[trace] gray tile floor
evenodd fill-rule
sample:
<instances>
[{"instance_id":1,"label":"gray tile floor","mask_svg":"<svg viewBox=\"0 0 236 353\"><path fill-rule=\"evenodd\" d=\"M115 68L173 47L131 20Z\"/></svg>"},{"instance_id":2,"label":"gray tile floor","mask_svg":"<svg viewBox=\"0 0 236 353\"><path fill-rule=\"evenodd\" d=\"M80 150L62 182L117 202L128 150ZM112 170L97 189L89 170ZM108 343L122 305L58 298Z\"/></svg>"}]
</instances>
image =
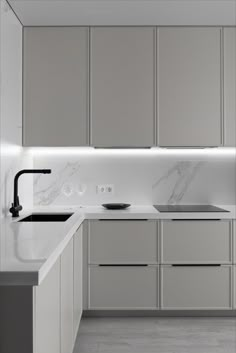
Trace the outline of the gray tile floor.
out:
<instances>
[{"instance_id":1,"label":"gray tile floor","mask_svg":"<svg viewBox=\"0 0 236 353\"><path fill-rule=\"evenodd\" d=\"M236 318L84 318L81 323L79 332L75 346L74 353L236 353Z\"/></svg>"}]
</instances>

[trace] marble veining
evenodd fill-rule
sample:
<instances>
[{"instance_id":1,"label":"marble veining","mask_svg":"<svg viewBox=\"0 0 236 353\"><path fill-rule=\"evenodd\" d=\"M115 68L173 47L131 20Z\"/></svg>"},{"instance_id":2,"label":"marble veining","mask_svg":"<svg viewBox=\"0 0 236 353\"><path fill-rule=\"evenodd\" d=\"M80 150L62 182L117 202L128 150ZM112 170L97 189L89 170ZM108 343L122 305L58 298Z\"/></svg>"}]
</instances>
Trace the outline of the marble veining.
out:
<instances>
[{"instance_id":1,"label":"marble veining","mask_svg":"<svg viewBox=\"0 0 236 353\"><path fill-rule=\"evenodd\" d=\"M199 204L203 203L224 204L235 204L236 200L235 183L236 173L234 156L223 159L195 158L188 156L181 158L178 154L170 157L163 157L156 155L108 155L97 155L95 150L94 154L63 155L59 156L36 154L34 158L34 168L51 168L53 173L49 176L37 176L34 183L34 206L45 206L49 205L56 206L83 205L90 206L110 202L125 202L136 205L192 203ZM114 194L97 194L97 187L101 184L114 184ZM86 184L85 192L81 194L77 191L80 184Z\"/></svg>"},{"instance_id":2,"label":"marble veining","mask_svg":"<svg viewBox=\"0 0 236 353\"><path fill-rule=\"evenodd\" d=\"M54 174L53 169L52 172L49 184L44 187L40 187L39 184L43 176L39 174L34 179L34 203L38 205L42 205L46 206L52 204L58 198L62 191L63 187L65 191L67 191L70 195L70 190L73 186L69 182L73 176L78 176L80 168L80 164L76 161L77 162L69 162L67 163Z\"/></svg>"},{"instance_id":3,"label":"marble veining","mask_svg":"<svg viewBox=\"0 0 236 353\"><path fill-rule=\"evenodd\" d=\"M162 176L152 185L152 190L160 188L168 181L172 178L173 180L171 187L169 187L169 195L167 200L167 204L176 204L180 203L183 198L192 184L198 173L199 173L205 162L202 161L198 162L185 161L181 161L174 164L174 166L167 170L167 172Z\"/></svg>"}]
</instances>

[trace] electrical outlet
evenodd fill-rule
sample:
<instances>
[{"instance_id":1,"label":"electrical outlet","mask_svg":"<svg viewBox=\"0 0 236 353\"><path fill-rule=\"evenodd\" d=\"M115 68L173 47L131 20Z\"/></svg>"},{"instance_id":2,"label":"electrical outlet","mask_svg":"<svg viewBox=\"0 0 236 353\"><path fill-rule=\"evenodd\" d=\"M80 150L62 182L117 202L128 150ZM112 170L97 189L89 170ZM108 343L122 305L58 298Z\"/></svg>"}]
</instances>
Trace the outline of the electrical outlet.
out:
<instances>
[{"instance_id":1,"label":"electrical outlet","mask_svg":"<svg viewBox=\"0 0 236 353\"><path fill-rule=\"evenodd\" d=\"M114 190L114 185L112 184L100 184L102 185L97 185L97 193L100 194L113 194Z\"/></svg>"}]
</instances>

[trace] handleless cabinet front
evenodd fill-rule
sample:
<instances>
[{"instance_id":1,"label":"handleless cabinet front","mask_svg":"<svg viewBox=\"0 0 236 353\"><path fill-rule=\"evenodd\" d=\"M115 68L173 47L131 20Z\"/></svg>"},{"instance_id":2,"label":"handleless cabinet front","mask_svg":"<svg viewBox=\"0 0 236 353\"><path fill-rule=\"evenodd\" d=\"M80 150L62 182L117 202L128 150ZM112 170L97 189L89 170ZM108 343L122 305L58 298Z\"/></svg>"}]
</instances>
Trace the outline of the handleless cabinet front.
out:
<instances>
[{"instance_id":1,"label":"handleless cabinet front","mask_svg":"<svg viewBox=\"0 0 236 353\"><path fill-rule=\"evenodd\" d=\"M181 266L177 267L173 266L163 265L161 271L161 309L176 310L182 309L183 310L205 309L209 310L220 309L232 309L232 266L199 266L201 267Z\"/></svg>"},{"instance_id":2,"label":"handleless cabinet front","mask_svg":"<svg viewBox=\"0 0 236 353\"><path fill-rule=\"evenodd\" d=\"M155 53L155 46L154 41L155 33L155 29L151 27L99 27L91 29L91 98L91 144L96 147L148 147L154 145L154 91L155 75L154 71Z\"/></svg>"},{"instance_id":3,"label":"handleless cabinet front","mask_svg":"<svg viewBox=\"0 0 236 353\"><path fill-rule=\"evenodd\" d=\"M149 266L137 266L139 267L131 266L109 266L105 267L95 266L90 266L89 271L89 309L132 309L156 309L158 306L158 268Z\"/></svg>"},{"instance_id":4,"label":"handleless cabinet front","mask_svg":"<svg viewBox=\"0 0 236 353\"><path fill-rule=\"evenodd\" d=\"M162 221L161 226L161 263L173 264L178 263L182 264L186 263L201 264L232 264L232 225L231 221L225 220L181 220L173 221Z\"/></svg>"},{"instance_id":5,"label":"handleless cabinet front","mask_svg":"<svg viewBox=\"0 0 236 353\"><path fill-rule=\"evenodd\" d=\"M157 41L157 117L157 143L161 146L220 146L222 142L221 101L221 28L187 27L164 27L158 28Z\"/></svg>"},{"instance_id":6,"label":"handleless cabinet front","mask_svg":"<svg viewBox=\"0 0 236 353\"><path fill-rule=\"evenodd\" d=\"M236 104L235 100L236 94L236 27L224 28L224 116L225 138L225 145L235 147L236 145Z\"/></svg>"},{"instance_id":7,"label":"handleless cabinet front","mask_svg":"<svg viewBox=\"0 0 236 353\"><path fill-rule=\"evenodd\" d=\"M74 304L73 321L74 341L76 339L82 314L83 306L83 302L82 298L83 294L83 271L82 273L83 267L83 253L82 249L83 243L82 237L83 239L83 226L81 225L79 229L77 231L74 236L74 281L73 300Z\"/></svg>"},{"instance_id":8,"label":"handleless cabinet front","mask_svg":"<svg viewBox=\"0 0 236 353\"><path fill-rule=\"evenodd\" d=\"M101 221L90 221L89 226L89 263L94 264L155 264L158 260L157 221L133 220L115 220L107 221L109 220Z\"/></svg>"},{"instance_id":9,"label":"handleless cabinet front","mask_svg":"<svg viewBox=\"0 0 236 353\"><path fill-rule=\"evenodd\" d=\"M74 341L73 330L73 239L71 239L69 243L63 252L61 256L61 296L60 294L61 300L61 353L67 353L72 352L73 348Z\"/></svg>"},{"instance_id":10,"label":"handleless cabinet front","mask_svg":"<svg viewBox=\"0 0 236 353\"><path fill-rule=\"evenodd\" d=\"M60 259L54 265L43 281L40 285L34 288L34 307L35 322L34 326L35 332L34 336L35 340L34 344L35 348L35 352L40 353L56 353L60 352L60 312L61 308L60 303ZM19 352L21 349L19 346Z\"/></svg>"},{"instance_id":11,"label":"handleless cabinet front","mask_svg":"<svg viewBox=\"0 0 236 353\"><path fill-rule=\"evenodd\" d=\"M24 89L23 105L24 141L24 146L52 146L59 147L88 145L88 42L88 29L81 27L24 27L24 79L23 83Z\"/></svg>"}]
</instances>

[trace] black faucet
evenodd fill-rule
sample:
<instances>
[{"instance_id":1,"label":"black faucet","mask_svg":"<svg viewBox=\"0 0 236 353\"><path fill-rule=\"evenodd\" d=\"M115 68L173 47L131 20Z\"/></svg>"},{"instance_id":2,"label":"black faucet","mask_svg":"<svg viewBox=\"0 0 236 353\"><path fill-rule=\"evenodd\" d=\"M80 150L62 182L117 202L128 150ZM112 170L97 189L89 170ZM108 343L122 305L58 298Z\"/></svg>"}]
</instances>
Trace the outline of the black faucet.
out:
<instances>
[{"instance_id":1,"label":"black faucet","mask_svg":"<svg viewBox=\"0 0 236 353\"><path fill-rule=\"evenodd\" d=\"M14 182L14 199L12 205L12 206L9 211L12 213L12 217L19 217L19 210L20 212L23 208L20 204L19 200L18 191L18 181L19 177L23 174L32 174L36 173L49 174L51 173L51 169L25 169L20 171L15 175Z\"/></svg>"}]
</instances>

